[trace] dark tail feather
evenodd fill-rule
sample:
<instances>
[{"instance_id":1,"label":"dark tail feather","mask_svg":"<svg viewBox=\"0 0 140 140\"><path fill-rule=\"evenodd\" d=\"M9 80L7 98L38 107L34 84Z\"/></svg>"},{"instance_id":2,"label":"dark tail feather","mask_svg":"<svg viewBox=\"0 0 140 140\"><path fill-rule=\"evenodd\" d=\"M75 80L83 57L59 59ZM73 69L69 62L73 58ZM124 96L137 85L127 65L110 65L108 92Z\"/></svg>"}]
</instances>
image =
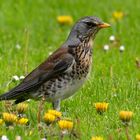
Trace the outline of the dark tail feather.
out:
<instances>
[{"instance_id":1,"label":"dark tail feather","mask_svg":"<svg viewBox=\"0 0 140 140\"><path fill-rule=\"evenodd\" d=\"M25 101L26 100L28 99L22 98L21 97L15 101L14 104L17 104Z\"/></svg>"},{"instance_id":2,"label":"dark tail feather","mask_svg":"<svg viewBox=\"0 0 140 140\"><path fill-rule=\"evenodd\" d=\"M5 100L15 100L14 104L19 104L17 103L23 102L28 99L26 96L26 98L22 96L24 95L20 96L19 97L19 93L8 91L10 92L5 93L1 95L0 96L0 101Z\"/></svg>"},{"instance_id":3,"label":"dark tail feather","mask_svg":"<svg viewBox=\"0 0 140 140\"><path fill-rule=\"evenodd\" d=\"M10 100L18 98L19 93L18 95L17 92L10 91L1 95L0 96L0 101L5 100Z\"/></svg>"},{"instance_id":4,"label":"dark tail feather","mask_svg":"<svg viewBox=\"0 0 140 140\"><path fill-rule=\"evenodd\" d=\"M0 96L0 101L5 100L16 100L14 104L17 104L26 100L30 98L25 94L20 94L23 92L19 92L11 90L11 91L8 92L1 95Z\"/></svg>"}]
</instances>

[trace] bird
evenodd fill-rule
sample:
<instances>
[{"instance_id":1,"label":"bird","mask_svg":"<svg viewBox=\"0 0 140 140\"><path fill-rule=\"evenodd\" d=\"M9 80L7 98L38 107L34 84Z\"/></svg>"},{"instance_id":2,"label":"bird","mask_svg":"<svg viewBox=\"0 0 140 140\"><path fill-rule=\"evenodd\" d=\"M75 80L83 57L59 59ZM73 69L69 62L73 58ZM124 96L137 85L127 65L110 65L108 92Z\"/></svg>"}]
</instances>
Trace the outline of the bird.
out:
<instances>
[{"instance_id":1,"label":"bird","mask_svg":"<svg viewBox=\"0 0 140 140\"><path fill-rule=\"evenodd\" d=\"M73 26L66 40L61 46L60 48L59 48L42 63L25 77L25 79L18 85L7 92L1 95L0 96L0 101L5 100L14 100L16 105L17 104L24 101L25 101L29 99L39 100L43 98L46 102L51 102L54 109L57 110L61 110L60 106L61 100L65 99L73 95L84 83L88 78L91 70L92 62L92 53L93 45L92 43L98 31L103 28L110 27L110 24L104 22L99 18L95 16L87 16L78 20Z\"/></svg>"}]
</instances>

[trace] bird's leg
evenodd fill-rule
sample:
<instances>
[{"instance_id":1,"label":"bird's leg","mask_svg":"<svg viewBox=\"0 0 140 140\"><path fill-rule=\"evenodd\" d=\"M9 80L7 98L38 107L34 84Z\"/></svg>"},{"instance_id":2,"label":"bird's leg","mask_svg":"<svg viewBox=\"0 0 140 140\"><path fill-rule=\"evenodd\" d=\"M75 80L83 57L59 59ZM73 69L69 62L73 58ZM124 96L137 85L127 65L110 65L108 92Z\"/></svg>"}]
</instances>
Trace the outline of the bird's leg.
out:
<instances>
[{"instance_id":1,"label":"bird's leg","mask_svg":"<svg viewBox=\"0 0 140 140\"><path fill-rule=\"evenodd\" d=\"M39 104L37 116L38 122L38 124L40 124L41 116L42 108L44 104L46 99L45 96L43 96Z\"/></svg>"},{"instance_id":2,"label":"bird's leg","mask_svg":"<svg viewBox=\"0 0 140 140\"><path fill-rule=\"evenodd\" d=\"M60 104L61 100L59 99L54 101L53 100L52 106L53 104L53 109L58 110L56 111L60 111Z\"/></svg>"}]
</instances>

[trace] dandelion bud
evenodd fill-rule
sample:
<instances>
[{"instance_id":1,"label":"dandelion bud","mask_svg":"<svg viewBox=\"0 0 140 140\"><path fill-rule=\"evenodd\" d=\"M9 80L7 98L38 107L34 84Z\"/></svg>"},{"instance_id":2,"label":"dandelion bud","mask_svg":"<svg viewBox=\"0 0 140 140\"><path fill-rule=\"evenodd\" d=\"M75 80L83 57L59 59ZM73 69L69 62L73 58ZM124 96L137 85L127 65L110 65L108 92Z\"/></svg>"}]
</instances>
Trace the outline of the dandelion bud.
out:
<instances>
[{"instance_id":1,"label":"dandelion bud","mask_svg":"<svg viewBox=\"0 0 140 140\"><path fill-rule=\"evenodd\" d=\"M3 113L3 119L7 125L12 125L15 121L16 123L17 117L17 116L13 114L7 113Z\"/></svg>"},{"instance_id":2,"label":"dandelion bud","mask_svg":"<svg viewBox=\"0 0 140 140\"><path fill-rule=\"evenodd\" d=\"M56 110L48 110L48 114L49 113L57 117L61 117L62 115L62 113Z\"/></svg>"},{"instance_id":3,"label":"dandelion bud","mask_svg":"<svg viewBox=\"0 0 140 140\"><path fill-rule=\"evenodd\" d=\"M43 117L45 122L48 124L53 123L55 121L56 117L53 115L49 113L45 113L44 117Z\"/></svg>"},{"instance_id":4,"label":"dandelion bud","mask_svg":"<svg viewBox=\"0 0 140 140\"><path fill-rule=\"evenodd\" d=\"M93 136L91 140L103 140L103 137L95 136L94 138Z\"/></svg>"},{"instance_id":5,"label":"dandelion bud","mask_svg":"<svg viewBox=\"0 0 140 140\"><path fill-rule=\"evenodd\" d=\"M16 110L17 110L19 114L20 114L24 113L27 109L28 108L28 104L24 103L19 103L17 106Z\"/></svg>"},{"instance_id":6,"label":"dandelion bud","mask_svg":"<svg viewBox=\"0 0 140 140\"><path fill-rule=\"evenodd\" d=\"M24 125L26 125L27 124L29 120L26 118L19 118L21 119L17 120L17 124Z\"/></svg>"},{"instance_id":7,"label":"dandelion bud","mask_svg":"<svg viewBox=\"0 0 140 140\"><path fill-rule=\"evenodd\" d=\"M57 20L60 24L72 24L73 22L73 20L71 16L59 16L58 15Z\"/></svg>"},{"instance_id":8,"label":"dandelion bud","mask_svg":"<svg viewBox=\"0 0 140 140\"><path fill-rule=\"evenodd\" d=\"M109 103L101 102L97 102L99 103L95 103L95 107L98 113L102 113L106 111L107 111Z\"/></svg>"},{"instance_id":9,"label":"dandelion bud","mask_svg":"<svg viewBox=\"0 0 140 140\"><path fill-rule=\"evenodd\" d=\"M140 140L140 134L137 134L136 136L136 140Z\"/></svg>"},{"instance_id":10,"label":"dandelion bud","mask_svg":"<svg viewBox=\"0 0 140 140\"><path fill-rule=\"evenodd\" d=\"M0 119L0 124L1 126L4 122L3 119Z\"/></svg>"},{"instance_id":11,"label":"dandelion bud","mask_svg":"<svg viewBox=\"0 0 140 140\"><path fill-rule=\"evenodd\" d=\"M112 15L115 20L120 20L124 17L124 13L121 11L114 11Z\"/></svg>"},{"instance_id":12,"label":"dandelion bud","mask_svg":"<svg viewBox=\"0 0 140 140\"><path fill-rule=\"evenodd\" d=\"M129 111L120 111L119 114L119 118L124 122L129 122L131 119L133 115L133 112Z\"/></svg>"},{"instance_id":13,"label":"dandelion bud","mask_svg":"<svg viewBox=\"0 0 140 140\"><path fill-rule=\"evenodd\" d=\"M71 130L73 127L73 122L72 121L64 120L60 120L58 123L59 127L63 130Z\"/></svg>"}]
</instances>

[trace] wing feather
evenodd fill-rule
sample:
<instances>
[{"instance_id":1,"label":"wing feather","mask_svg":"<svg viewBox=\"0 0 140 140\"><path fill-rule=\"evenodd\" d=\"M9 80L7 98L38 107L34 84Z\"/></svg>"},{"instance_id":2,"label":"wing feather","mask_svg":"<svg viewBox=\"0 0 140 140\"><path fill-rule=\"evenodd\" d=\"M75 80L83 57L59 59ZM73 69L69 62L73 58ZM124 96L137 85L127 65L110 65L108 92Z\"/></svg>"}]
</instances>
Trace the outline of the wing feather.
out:
<instances>
[{"instance_id":1,"label":"wing feather","mask_svg":"<svg viewBox=\"0 0 140 140\"><path fill-rule=\"evenodd\" d=\"M27 93L35 90L39 88L42 84L51 79L59 75L60 74L64 73L70 68L71 68L74 62L74 58L71 54L67 53L67 49L66 48L62 48L57 51L51 56L43 63L34 70L28 75L26 77L23 81L22 83L21 83L17 86L8 92L0 96L0 100L3 100L16 99L24 95L24 93Z\"/></svg>"}]
</instances>

